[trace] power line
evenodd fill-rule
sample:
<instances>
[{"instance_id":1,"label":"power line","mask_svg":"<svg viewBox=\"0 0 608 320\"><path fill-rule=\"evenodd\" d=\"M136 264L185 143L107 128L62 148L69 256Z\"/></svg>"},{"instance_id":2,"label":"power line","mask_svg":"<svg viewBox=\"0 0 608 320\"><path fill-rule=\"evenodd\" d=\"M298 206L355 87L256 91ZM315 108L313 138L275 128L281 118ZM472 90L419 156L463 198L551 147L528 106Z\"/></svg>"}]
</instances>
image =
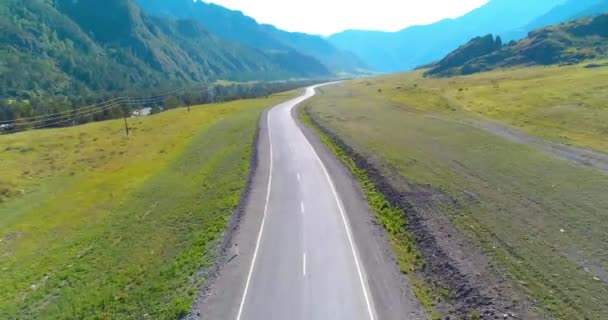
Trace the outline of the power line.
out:
<instances>
[{"instance_id":1,"label":"power line","mask_svg":"<svg viewBox=\"0 0 608 320\"><path fill-rule=\"evenodd\" d=\"M28 117L11 120L0 121L0 126L4 128L4 133L14 133L31 129L47 128L67 123L81 124L75 122L82 119L123 106L152 105L163 102L172 97L180 95L193 94L198 94L205 90L216 87L216 85L204 85L198 87L184 88L178 89L154 96L142 97L135 97L125 96L116 98L83 107L49 114ZM189 105L190 102L185 102Z\"/></svg>"},{"instance_id":2,"label":"power line","mask_svg":"<svg viewBox=\"0 0 608 320\"><path fill-rule=\"evenodd\" d=\"M186 88L182 88L158 95L145 97L119 97L92 105L57 113L17 119L10 121L2 121L0 124L7 124L13 126L13 130L10 130L11 133L28 130L29 128L38 129L52 127L67 123L73 122L81 119L87 117L111 110L118 107L127 106L156 104L163 101L171 97L177 96L186 92ZM208 86L191 89L198 90ZM17 129L17 126L23 126L21 130Z\"/></svg>"},{"instance_id":3,"label":"power line","mask_svg":"<svg viewBox=\"0 0 608 320\"><path fill-rule=\"evenodd\" d=\"M61 117L54 119L46 119L42 121L38 121L37 123L20 123L20 125L28 127L40 128L49 127L59 124L79 119L108 111L120 106L120 104L116 105L111 105L100 109L92 110L88 111ZM55 122L48 123L48 121L53 121ZM42 124L42 126L38 126L38 124Z\"/></svg>"},{"instance_id":4,"label":"power line","mask_svg":"<svg viewBox=\"0 0 608 320\"><path fill-rule=\"evenodd\" d=\"M88 110L76 109L81 111L75 111L65 114L57 116L45 118L37 120L31 121L23 121L19 120L16 124L23 126L35 126L41 123L45 123L51 121L56 121L67 118L76 117L82 114L91 113L96 113L101 112L106 110L110 110L116 107L121 105L121 103L114 103L100 108Z\"/></svg>"},{"instance_id":5,"label":"power line","mask_svg":"<svg viewBox=\"0 0 608 320\"><path fill-rule=\"evenodd\" d=\"M125 99L125 97L120 97L118 98L112 99L110 100L95 104L75 109L59 112L51 114L40 115L29 117L20 118L19 120L24 120L28 121L35 120L47 117L51 117L66 114L71 112L85 109L89 109L106 105L107 104L117 101ZM18 120L7 120L5 121L0 121L0 124L10 123L14 123Z\"/></svg>"},{"instance_id":6,"label":"power line","mask_svg":"<svg viewBox=\"0 0 608 320\"><path fill-rule=\"evenodd\" d=\"M29 117L20 118L16 120L10 120L0 121L0 124L15 124L19 121L31 122L47 118L51 118L65 115L70 114L74 112L86 111L86 110L104 107L109 104L120 103L120 105L124 101L146 101L146 103L152 103L147 101L150 100L164 99L171 96L174 96L183 92L185 92L186 88L182 88L154 96L144 97L131 97L127 96L123 97L119 97L98 103L75 109L68 110L54 113L50 114L40 115Z\"/></svg>"}]
</instances>

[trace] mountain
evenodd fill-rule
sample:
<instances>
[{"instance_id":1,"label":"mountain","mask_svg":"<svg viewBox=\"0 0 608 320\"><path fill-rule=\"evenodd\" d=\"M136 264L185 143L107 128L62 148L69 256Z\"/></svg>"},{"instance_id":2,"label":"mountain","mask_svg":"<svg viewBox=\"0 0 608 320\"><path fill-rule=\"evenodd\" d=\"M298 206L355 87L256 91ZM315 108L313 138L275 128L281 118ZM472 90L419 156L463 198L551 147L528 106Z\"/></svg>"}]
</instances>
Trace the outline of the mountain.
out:
<instances>
[{"instance_id":1,"label":"mountain","mask_svg":"<svg viewBox=\"0 0 608 320\"><path fill-rule=\"evenodd\" d=\"M426 67L431 67L432 69L426 73L429 75L450 75L455 72L455 67L460 67L467 63L467 62L494 52L502 48L502 41L500 37L496 37L496 40L491 34L481 37L475 37L467 43L449 54L437 63Z\"/></svg>"},{"instance_id":2,"label":"mountain","mask_svg":"<svg viewBox=\"0 0 608 320\"><path fill-rule=\"evenodd\" d=\"M445 19L433 24L410 27L397 32L383 32L350 30L330 36L329 41L339 48L351 51L362 59L373 69L385 72L393 72L411 69L417 66L438 60L467 40L482 33L490 33L499 34L513 30L525 25L534 19L546 13L557 5L561 4L566 0L490 0L488 3L456 19Z\"/></svg>"},{"instance_id":3,"label":"mountain","mask_svg":"<svg viewBox=\"0 0 608 320\"><path fill-rule=\"evenodd\" d=\"M608 12L608 2L604 1L601 1L601 2L594 5L580 12L576 15L577 18L582 17L595 15L604 13Z\"/></svg>"},{"instance_id":4,"label":"mountain","mask_svg":"<svg viewBox=\"0 0 608 320\"><path fill-rule=\"evenodd\" d=\"M137 0L138 3L147 14L183 19L192 19L201 23L211 32L222 38L239 43L268 52L295 50L303 54L311 56L319 60L333 72L356 72L367 67L357 56L347 51L338 49L322 37L308 34L287 32L270 25L259 24L256 20L243 14L242 12L230 10L221 6L201 1L185 0Z\"/></svg>"},{"instance_id":5,"label":"mountain","mask_svg":"<svg viewBox=\"0 0 608 320\"><path fill-rule=\"evenodd\" d=\"M600 14L608 11L608 1L602 0L569 0L564 3L555 7L545 14L535 19L523 27L501 35L505 41L518 40L526 36L529 31L570 20L582 17Z\"/></svg>"},{"instance_id":6,"label":"mountain","mask_svg":"<svg viewBox=\"0 0 608 320\"><path fill-rule=\"evenodd\" d=\"M539 29L529 33L527 37L515 43L503 46L500 38L494 39L492 35L477 37L457 49L435 64L430 65L430 70L426 72L426 76L442 76L463 75L500 68L525 65L574 64L588 59L601 58L608 58L608 13L588 18L583 18L560 24Z\"/></svg>"},{"instance_id":7,"label":"mountain","mask_svg":"<svg viewBox=\"0 0 608 320\"><path fill-rule=\"evenodd\" d=\"M270 80L293 77L308 77L327 76L329 71L315 59L292 50L271 53L225 41L211 34L197 22L190 20L177 20L146 16L132 0L7 0L3 0L0 7L0 53L3 58L0 64L0 96L70 95L79 92L119 91L131 89L178 85L193 82L203 82L217 79L240 80Z\"/></svg>"}]
</instances>

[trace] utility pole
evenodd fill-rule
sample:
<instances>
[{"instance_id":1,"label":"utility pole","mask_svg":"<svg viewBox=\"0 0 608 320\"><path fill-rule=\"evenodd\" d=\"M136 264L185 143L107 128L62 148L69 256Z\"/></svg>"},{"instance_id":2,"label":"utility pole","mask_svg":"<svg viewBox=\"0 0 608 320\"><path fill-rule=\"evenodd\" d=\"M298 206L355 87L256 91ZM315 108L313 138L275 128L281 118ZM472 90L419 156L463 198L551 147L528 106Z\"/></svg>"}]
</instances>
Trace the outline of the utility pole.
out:
<instances>
[{"instance_id":1,"label":"utility pole","mask_svg":"<svg viewBox=\"0 0 608 320\"><path fill-rule=\"evenodd\" d=\"M125 127L125 131L127 138L129 135L129 129L127 120L126 115L127 114L123 114L123 116Z\"/></svg>"},{"instance_id":2,"label":"utility pole","mask_svg":"<svg viewBox=\"0 0 608 320\"><path fill-rule=\"evenodd\" d=\"M184 99L187 105L187 110L189 114L190 112L190 103L191 105L190 96L188 94L188 90L185 90L184 94L185 98L186 99Z\"/></svg>"},{"instance_id":3,"label":"utility pole","mask_svg":"<svg viewBox=\"0 0 608 320\"><path fill-rule=\"evenodd\" d=\"M127 137L129 137L129 129L127 119L128 108L123 108L123 116L125 128L125 132ZM132 103L132 101L130 97L129 100L128 105L131 105Z\"/></svg>"}]
</instances>

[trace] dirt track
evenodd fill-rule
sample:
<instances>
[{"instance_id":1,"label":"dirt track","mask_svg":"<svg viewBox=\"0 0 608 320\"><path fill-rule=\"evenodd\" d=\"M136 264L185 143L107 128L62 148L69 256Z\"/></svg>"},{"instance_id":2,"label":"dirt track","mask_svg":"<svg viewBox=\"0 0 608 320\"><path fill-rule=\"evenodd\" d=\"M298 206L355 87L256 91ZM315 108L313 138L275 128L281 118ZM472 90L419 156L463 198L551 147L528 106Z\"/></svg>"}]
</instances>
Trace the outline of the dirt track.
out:
<instances>
[{"instance_id":1,"label":"dirt track","mask_svg":"<svg viewBox=\"0 0 608 320\"><path fill-rule=\"evenodd\" d=\"M525 144L543 151L549 154L571 162L576 164L594 168L608 173L608 154L601 153L586 149L566 145L533 137L515 129L496 123L484 121L473 121L472 124L477 127L491 133L513 142Z\"/></svg>"}]
</instances>

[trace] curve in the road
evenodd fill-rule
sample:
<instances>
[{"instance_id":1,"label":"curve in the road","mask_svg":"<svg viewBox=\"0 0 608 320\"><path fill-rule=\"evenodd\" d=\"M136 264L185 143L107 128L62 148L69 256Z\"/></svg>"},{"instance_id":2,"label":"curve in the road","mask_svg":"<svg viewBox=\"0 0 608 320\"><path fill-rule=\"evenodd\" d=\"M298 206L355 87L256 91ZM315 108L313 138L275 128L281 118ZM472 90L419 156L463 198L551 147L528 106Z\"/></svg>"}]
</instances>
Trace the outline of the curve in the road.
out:
<instances>
[{"instance_id":1,"label":"curve in the road","mask_svg":"<svg viewBox=\"0 0 608 320\"><path fill-rule=\"evenodd\" d=\"M316 86L308 88L305 95L276 106L267 114L267 121L270 150L270 165L264 212L252 259L236 319L375 319L375 312L372 299L369 293L365 272L360 261L341 199L325 166L308 140L297 125L291 115L292 108L315 95Z\"/></svg>"}]
</instances>

